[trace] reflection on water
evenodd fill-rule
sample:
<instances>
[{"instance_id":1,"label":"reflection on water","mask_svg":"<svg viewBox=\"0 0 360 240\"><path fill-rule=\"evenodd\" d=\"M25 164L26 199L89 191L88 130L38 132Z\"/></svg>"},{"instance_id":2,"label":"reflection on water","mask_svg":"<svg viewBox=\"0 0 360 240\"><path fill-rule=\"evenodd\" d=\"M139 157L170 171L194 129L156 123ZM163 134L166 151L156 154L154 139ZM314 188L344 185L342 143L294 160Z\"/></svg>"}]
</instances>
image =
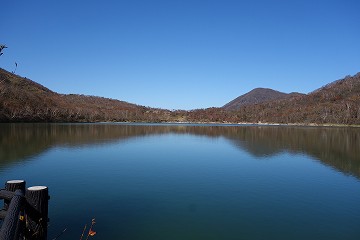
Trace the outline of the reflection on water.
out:
<instances>
[{"instance_id":1,"label":"reflection on water","mask_svg":"<svg viewBox=\"0 0 360 240\"><path fill-rule=\"evenodd\" d=\"M166 134L170 133L195 135L211 137L222 137L228 139L237 147L248 152L257 157L270 156L282 152L300 153L308 155L337 170L360 178L360 129L354 128L297 127L269 126L230 126L208 125L169 125L149 124L145 125L137 124L0 124L0 169L9 164L24 160L37 155L51 148L60 146L69 147L80 147L86 145L93 145L120 141L139 136Z\"/></svg>"},{"instance_id":2,"label":"reflection on water","mask_svg":"<svg viewBox=\"0 0 360 240\"><path fill-rule=\"evenodd\" d=\"M330 128L251 126L124 124L0 124L0 184L9 179L22 178L27 180L28 186L44 184L51 190L49 239L53 239L66 227L65 239L79 239L85 223L96 217L96 239L155 239L160 240L209 239L260 239L290 239L294 240L313 239L358 239L360 218L359 128Z\"/></svg>"}]
</instances>

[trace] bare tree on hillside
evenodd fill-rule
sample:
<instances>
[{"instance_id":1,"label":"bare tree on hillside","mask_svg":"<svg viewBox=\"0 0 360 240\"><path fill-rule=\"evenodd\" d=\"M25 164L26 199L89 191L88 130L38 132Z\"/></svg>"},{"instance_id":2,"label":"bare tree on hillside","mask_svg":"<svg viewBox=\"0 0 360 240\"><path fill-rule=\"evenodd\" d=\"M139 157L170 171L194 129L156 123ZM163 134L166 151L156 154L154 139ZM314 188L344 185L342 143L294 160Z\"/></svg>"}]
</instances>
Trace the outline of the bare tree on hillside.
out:
<instances>
[{"instance_id":1,"label":"bare tree on hillside","mask_svg":"<svg viewBox=\"0 0 360 240\"><path fill-rule=\"evenodd\" d=\"M2 45L1 43L0 48L0 56L3 55L2 50L8 47L6 45Z\"/></svg>"}]
</instances>

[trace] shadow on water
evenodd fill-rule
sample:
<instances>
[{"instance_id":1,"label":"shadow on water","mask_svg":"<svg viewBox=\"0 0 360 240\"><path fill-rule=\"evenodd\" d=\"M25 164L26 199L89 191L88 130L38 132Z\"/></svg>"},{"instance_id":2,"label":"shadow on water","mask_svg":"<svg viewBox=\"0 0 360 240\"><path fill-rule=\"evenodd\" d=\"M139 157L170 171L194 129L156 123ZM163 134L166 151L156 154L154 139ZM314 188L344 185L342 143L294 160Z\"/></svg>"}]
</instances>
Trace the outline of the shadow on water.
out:
<instances>
[{"instance_id":1,"label":"shadow on water","mask_svg":"<svg viewBox=\"0 0 360 240\"><path fill-rule=\"evenodd\" d=\"M0 168L38 155L54 147L78 147L116 142L136 137L174 133L179 134L186 134L211 137L222 137L228 139L235 146L257 157L264 157L273 155L283 152L306 154L337 170L360 178L360 129L356 128L297 127L267 126L234 126L202 125L134 124L0 124Z\"/></svg>"}]
</instances>

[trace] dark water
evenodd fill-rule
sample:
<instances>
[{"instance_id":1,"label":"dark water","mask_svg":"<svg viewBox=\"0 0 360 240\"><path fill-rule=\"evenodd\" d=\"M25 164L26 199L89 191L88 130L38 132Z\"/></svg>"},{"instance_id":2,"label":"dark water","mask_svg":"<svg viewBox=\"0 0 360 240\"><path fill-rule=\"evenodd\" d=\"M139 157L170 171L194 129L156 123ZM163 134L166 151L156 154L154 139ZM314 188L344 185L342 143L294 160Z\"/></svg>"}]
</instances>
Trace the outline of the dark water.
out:
<instances>
[{"instance_id":1,"label":"dark water","mask_svg":"<svg viewBox=\"0 0 360 240\"><path fill-rule=\"evenodd\" d=\"M121 239L125 240L148 239L164 240L179 239L277 239L360 239L360 128L320 128L298 127L186 125L63 124L0 124L0 184L11 179L25 179L28 185L46 185L51 189L49 239L55 238L64 228L68 229L60 239L79 239L85 224L95 217L97 222L95 226L97 233L92 239Z\"/></svg>"}]
</instances>

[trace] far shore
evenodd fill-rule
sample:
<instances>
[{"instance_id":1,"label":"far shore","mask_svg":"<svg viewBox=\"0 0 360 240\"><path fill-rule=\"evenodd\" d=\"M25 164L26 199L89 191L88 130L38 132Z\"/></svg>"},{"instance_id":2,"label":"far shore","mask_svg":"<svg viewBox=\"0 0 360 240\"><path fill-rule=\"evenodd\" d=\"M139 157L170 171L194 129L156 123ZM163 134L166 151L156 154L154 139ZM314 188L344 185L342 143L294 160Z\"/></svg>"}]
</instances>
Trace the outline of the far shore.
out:
<instances>
[{"instance_id":1,"label":"far shore","mask_svg":"<svg viewBox=\"0 0 360 240\"><path fill-rule=\"evenodd\" d=\"M246 122L237 123L225 122L134 122L128 121L130 122L88 122L91 123L102 123L106 124L107 123L128 124L160 124L158 125L165 124L177 124L198 125L216 125L227 126L225 125L234 126L290 126L309 127L352 127L359 128L360 126L360 125L355 125L337 124L333 124L329 123L325 124L311 123L268 123L260 122L256 123Z\"/></svg>"},{"instance_id":2,"label":"far shore","mask_svg":"<svg viewBox=\"0 0 360 240\"><path fill-rule=\"evenodd\" d=\"M223 126L282 126L286 127L287 126L310 127L345 127L360 128L360 125L335 124L329 123L322 124L316 123L275 123L259 122L255 123L249 122L237 122L239 123L233 122L195 122L177 121L179 122L173 121L149 122L133 121L126 121L122 122L112 121L87 122L63 122L58 122L0 122L0 124L14 124L21 123L25 124L29 123L38 124L94 124L98 123L103 124L151 124L158 125L164 124L172 125L170 124L177 125L183 124L186 125L211 125L216 126L214 125Z\"/></svg>"}]
</instances>

